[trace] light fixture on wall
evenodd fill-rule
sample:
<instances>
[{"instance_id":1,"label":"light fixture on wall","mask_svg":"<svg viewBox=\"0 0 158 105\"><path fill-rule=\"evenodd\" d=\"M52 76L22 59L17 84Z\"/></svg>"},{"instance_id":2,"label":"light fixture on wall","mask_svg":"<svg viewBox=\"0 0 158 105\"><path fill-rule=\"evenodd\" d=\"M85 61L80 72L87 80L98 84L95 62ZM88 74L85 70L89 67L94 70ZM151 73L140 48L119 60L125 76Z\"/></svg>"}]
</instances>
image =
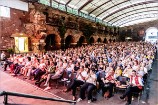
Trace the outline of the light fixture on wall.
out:
<instances>
[{"instance_id":1,"label":"light fixture on wall","mask_svg":"<svg viewBox=\"0 0 158 105\"><path fill-rule=\"evenodd\" d=\"M23 36L23 33L18 34L21 36Z\"/></svg>"}]
</instances>

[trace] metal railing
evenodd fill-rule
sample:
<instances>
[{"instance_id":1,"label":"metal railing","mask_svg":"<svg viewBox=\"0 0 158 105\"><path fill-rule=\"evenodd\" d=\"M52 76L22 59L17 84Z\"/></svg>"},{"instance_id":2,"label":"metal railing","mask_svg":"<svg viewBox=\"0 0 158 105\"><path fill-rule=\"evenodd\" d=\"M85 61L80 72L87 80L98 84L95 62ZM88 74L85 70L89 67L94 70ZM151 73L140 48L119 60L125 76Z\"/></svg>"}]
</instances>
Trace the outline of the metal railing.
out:
<instances>
[{"instance_id":1,"label":"metal railing","mask_svg":"<svg viewBox=\"0 0 158 105\"><path fill-rule=\"evenodd\" d=\"M31 98L36 99L47 100L52 101L63 102L70 103L75 105L76 103L76 101L67 100L54 98L50 98L46 97L38 96L27 94L18 93L12 92L1 91L0 94L0 96L4 96L4 100L3 104L6 105L8 104L8 96L15 96L20 97Z\"/></svg>"}]
</instances>

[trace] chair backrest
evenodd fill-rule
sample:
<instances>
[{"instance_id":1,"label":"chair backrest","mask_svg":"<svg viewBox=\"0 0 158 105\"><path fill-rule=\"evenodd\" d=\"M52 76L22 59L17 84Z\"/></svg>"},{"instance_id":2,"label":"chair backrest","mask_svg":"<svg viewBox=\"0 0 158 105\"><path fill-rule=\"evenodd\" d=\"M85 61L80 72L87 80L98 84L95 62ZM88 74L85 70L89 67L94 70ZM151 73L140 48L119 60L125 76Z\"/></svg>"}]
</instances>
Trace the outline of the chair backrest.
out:
<instances>
[{"instance_id":1,"label":"chair backrest","mask_svg":"<svg viewBox=\"0 0 158 105\"><path fill-rule=\"evenodd\" d=\"M60 74L59 78L57 79L62 79L65 74L64 75L65 71L63 70Z\"/></svg>"},{"instance_id":2,"label":"chair backrest","mask_svg":"<svg viewBox=\"0 0 158 105\"><path fill-rule=\"evenodd\" d=\"M100 78L104 78L105 76L105 72L100 72L99 75Z\"/></svg>"},{"instance_id":3,"label":"chair backrest","mask_svg":"<svg viewBox=\"0 0 158 105\"><path fill-rule=\"evenodd\" d=\"M68 72L65 70L64 69L62 76L64 78L68 78Z\"/></svg>"},{"instance_id":4,"label":"chair backrest","mask_svg":"<svg viewBox=\"0 0 158 105\"><path fill-rule=\"evenodd\" d=\"M129 78L125 76L120 76L116 78L118 79L116 80L120 81L121 84L126 84L127 82L128 80L129 82Z\"/></svg>"},{"instance_id":5,"label":"chair backrest","mask_svg":"<svg viewBox=\"0 0 158 105\"><path fill-rule=\"evenodd\" d=\"M72 71L70 78L70 80L72 80L76 78L77 73L73 73Z\"/></svg>"}]
</instances>

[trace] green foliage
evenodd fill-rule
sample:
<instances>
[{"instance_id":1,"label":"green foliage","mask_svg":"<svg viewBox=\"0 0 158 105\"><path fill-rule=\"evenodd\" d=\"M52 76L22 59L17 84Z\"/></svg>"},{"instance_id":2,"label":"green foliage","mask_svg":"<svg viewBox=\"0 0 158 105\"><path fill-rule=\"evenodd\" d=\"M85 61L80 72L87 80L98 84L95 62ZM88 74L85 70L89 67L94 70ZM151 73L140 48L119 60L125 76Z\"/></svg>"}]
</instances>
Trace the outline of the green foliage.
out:
<instances>
[{"instance_id":1,"label":"green foliage","mask_svg":"<svg viewBox=\"0 0 158 105\"><path fill-rule=\"evenodd\" d=\"M14 52L14 49L10 48L6 50L8 51L7 52L11 54L15 53Z\"/></svg>"},{"instance_id":2,"label":"green foliage","mask_svg":"<svg viewBox=\"0 0 158 105\"><path fill-rule=\"evenodd\" d=\"M87 43L89 43L89 39L91 35L92 35L96 32L96 28L94 27L90 24L84 24L86 25L82 26L82 30L80 30L84 33L83 34L85 37L87 41Z\"/></svg>"},{"instance_id":3,"label":"green foliage","mask_svg":"<svg viewBox=\"0 0 158 105\"><path fill-rule=\"evenodd\" d=\"M58 27L58 30L60 34L61 38L61 49L63 50L65 48L64 41L64 37L66 32L66 28L64 22L62 25Z\"/></svg>"},{"instance_id":4,"label":"green foliage","mask_svg":"<svg viewBox=\"0 0 158 105\"><path fill-rule=\"evenodd\" d=\"M64 38L65 32L66 34L66 29L64 19L65 18L61 16L59 19L60 20L60 24L58 28L58 30L60 34L61 38Z\"/></svg>"},{"instance_id":5,"label":"green foliage","mask_svg":"<svg viewBox=\"0 0 158 105\"><path fill-rule=\"evenodd\" d=\"M64 38L64 36L66 32L66 30L65 25L61 25L63 26L59 26L58 30L60 33L61 38Z\"/></svg>"},{"instance_id":6,"label":"green foliage","mask_svg":"<svg viewBox=\"0 0 158 105\"><path fill-rule=\"evenodd\" d=\"M85 36L85 37L89 37L88 38L97 31L96 30L91 24L86 24L83 29L84 30L81 30Z\"/></svg>"}]
</instances>

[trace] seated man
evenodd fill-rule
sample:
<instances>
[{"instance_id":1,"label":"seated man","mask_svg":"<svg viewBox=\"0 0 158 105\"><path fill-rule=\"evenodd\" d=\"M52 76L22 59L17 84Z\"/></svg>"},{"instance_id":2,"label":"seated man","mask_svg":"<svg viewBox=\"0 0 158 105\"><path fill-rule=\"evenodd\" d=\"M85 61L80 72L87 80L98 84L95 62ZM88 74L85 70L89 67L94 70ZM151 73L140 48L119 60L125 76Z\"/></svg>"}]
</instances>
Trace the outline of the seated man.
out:
<instances>
[{"instance_id":1,"label":"seated man","mask_svg":"<svg viewBox=\"0 0 158 105\"><path fill-rule=\"evenodd\" d=\"M138 92L142 91L143 87L143 82L141 78L140 77L136 75L136 71L134 70L133 69L132 74L130 77L130 84L129 82L130 85L127 89L123 95L123 96L120 97L120 99L124 99L127 95L128 98L127 103L126 105L130 105L131 103L132 96L132 92Z\"/></svg>"}]
</instances>

